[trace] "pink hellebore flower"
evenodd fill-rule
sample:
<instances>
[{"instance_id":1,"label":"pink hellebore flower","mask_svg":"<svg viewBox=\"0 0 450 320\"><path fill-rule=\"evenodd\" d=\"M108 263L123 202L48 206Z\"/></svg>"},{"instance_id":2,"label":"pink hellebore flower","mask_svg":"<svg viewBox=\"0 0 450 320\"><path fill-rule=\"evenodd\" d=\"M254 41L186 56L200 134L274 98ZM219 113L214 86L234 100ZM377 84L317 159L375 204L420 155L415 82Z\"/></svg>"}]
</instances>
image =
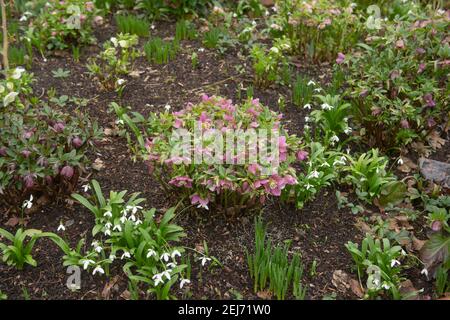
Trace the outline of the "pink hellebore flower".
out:
<instances>
[{"instance_id":1,"label":"pink hellebore flower","mask_svg":"<svg viewBox=\"0 0 450 320\"><path fill-rule=\"evenodd\" d=\"M292 185L297 183L296 179L292 176L288 175L284 177L280 177L279 175L272 175L269 179L265 179L257 181L254 183L255 188L259 188L260 186L264 187L266 192L272 195L276 196L280 196L281 194L282 189L287 185Z\"/></svg>"},{"instance_id":2,"label":"pink hellebore flower","mask_svg":"<svg viewBox=\"0 0 450 320\"><path fill-rule=\"evenodd\" d=\"M72 140L72 144L76 149L80 148L83 144L83 142L80 138L76 136L76 138L75 136Z\"/></svg>"},{"instance_id":3,"label":"pink hellebore flower","mask_svg":"<svg viewBox=\"0 0 450 320\"><path fill-rule=\"evenodd\" d=\"M182 127L183 125L183 121L180 119L176 119L173 125L173 127L178 129Z\"/></svg>"},{"instance_id":4,"label":"pink hellebore flower","mask_svg":"<svg viewBox=\"0 0 450 320\"><path fill-rule=\"evenodd\" d=\"M307 159L308 155L309 155L308 152L301 150L299 151L298 151L297 155L297 159L300 161L305 161L303 160Z\"/></svg>"},{"instance_id":5,"label":"pink hellebore flower","mask_svg":"<svg viewBox=\"0 0 450 320\"><path fill-rule=\"evenodd\" d=\"M208 198L204 199L199 196L198 194L195 194L191 196L191 204L195 205L198 204L197 208L203 208L207 210L209 210L208 205L209 201Z\"/></svg>"},{"instance_id":6,"label":"pink hellebore flower","mask_svg":"<svg viewBox=\"0 0 450 320\"><path fill-rule=\"evenodd\" d=\"M288 146L286 142L286 137L284 136L280 136L278 141L279 145L279 155L280 161L285 161L287 158L287 148Z\"/></svg>"},{"instance_id":7,"label":"pink hellebore flower","mask_svg":"<svg viewBox=\"0 0 450 320\"><path fill-rule=\"evenodd\" d=\"M257 163L253 163L248 166L248 171L254 175L256 175L258 171L262 170L261 169L260 165L257 164Z\"/></svg>"},{"instance_id":8,"label":"pink hellebore flower","mask_svg":"<svg viewBox=\"0 0 450 320\"><path fill-rule=\"evenodd\" d=\"M66 128L65 127L64 123L60 122L57 122L57 123L53 125L53 129L58 133L64 132L62 131Z\"/></svg>"},{"instance_id":9,"label":"pink hellebore flower","mask_svg":"<svg viewBox=\"0 0 450 320\"><path fill-rule=\"evenodd\" d=\"M171 184L175 186L180 187L192 188L192 182L193 180L187 176L179 176L169 181L169 184Z\"/></svg>"},{"instance_id":10,"label":"pink hellebore flower","mask_svg":"<svg viewBox=\"0 0 450 320\"><path fill-rule=\"evenodd\" d=\"M342 64L345 60L345 55L343 53L339 52L336 61L337 64Z\"/></svg>"},{"instance_id":11,"label":"pink hellebore flower","mask_svg":"<svg viewBox=\"0 0 450 320\"><path fill-rule=\"evenodd\" d=\"M208 122L209 120L207 113L203 111L200 116L199 119L200 122L203 123Z\"/></svg>"}]
</instances>

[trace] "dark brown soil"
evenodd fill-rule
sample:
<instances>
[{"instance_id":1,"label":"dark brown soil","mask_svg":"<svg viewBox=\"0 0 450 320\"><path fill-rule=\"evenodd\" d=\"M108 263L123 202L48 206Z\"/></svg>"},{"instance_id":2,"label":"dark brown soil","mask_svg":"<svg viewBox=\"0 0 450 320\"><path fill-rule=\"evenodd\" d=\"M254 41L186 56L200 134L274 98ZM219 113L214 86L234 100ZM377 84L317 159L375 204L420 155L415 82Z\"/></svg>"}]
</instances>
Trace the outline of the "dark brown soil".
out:
<instances>
[{"instance_id":1,"label":"dark brown soil","mask_svg":"<svg viewBox=\"0 0 450 320\"><path fill-rule=\"evenodd\" d=\"M142 57L136 62L136 70L142 72L138 78L129 77L122 99L118 98L116 93L102 91L95 81L88 76L86 66L87 57L98 52L99 46L84 50L80 63L75 63L70 56L47 57L47 62L37 57L32 68L37 81L34 85L36 95L51 88L56 89L57 96L64 95L88 98L90 103L83 110L105 128L112 128L116 117L108 111L108 106L113 100L144 114L161 111L167 103L175 110L190 102L199 101L201 93L222 95L238 101L238 84L249 85L252 81L249 61L243 61L237 56L238 49L231 49L223 56L212 50L197 51L201 46L200 41L186 41L182 46L182 52L168 65L151 65ZM277 202L269 203L262 212L271 238L277 243L292 240L291 250L302 254L305 267L304 283L308 288L307 298L318 299L335 292L340 300L358 298L350 292L338 293L331 282L333 272L338 269L351 273L352 261L344 246L347 241L359 242L363 235L354 225L356 219L348 209L338 210L333 187L322 192L302 210ZM188 232L183 245L192 248L200 248L206 241L210 254L223 263L223 268L215 268L209 271L202 269L197 261L193 261L191 293L187 298L231 299L237 298L239 294L248 299L258 298L252 290L252 283L248 273L245 251L254 247L253 215L242 216L232 221L213 213L200 213L196 215L182 214L177 221ZM62 265L62 252L49 240L40 240L36 246L34 256L38 263L37 269L27 266L21 272L0 263L0 290L8 295L8 299L100 299L104 298L121 299L127 287L126 277L118 266L113 268L112 277L93 277L86 272L82 273L82 289L72 293L65 285L67 278L66 269ZM148 174L145 165L139 162L133 163L124 138L107 135L90 156L92 161L98 158L104 162L104 167L100 171L88 170L89 176L84 177L85 181L94 178L99 181L104 191L115 190L127 190L131 192L141 192L147 200L147 207L168 208L173 201ZM87 237L89 243L93 221L92 215L79 205L67 201L48 206L28 218L26 227L55 232L61 221L68 225L64 235L74 246L81 237ZM291 133L301 134L304 122L305 110L294 107L288 100L287 109L283 111L287 125ZM278 111L277 103L279 92L289 97L287 88L276 87L264 90L255 89L255 94L263 103ZM298 72L308 73L318 81L320 76L327 75L327 67L314 67L302 66ZM156 25L157 34L163 37L174 35L174 24L164 22ZM114 34L114 27L108 26L96 32L100 43ZM60 80L53 77L51 71L60 68L71 71L69 78ZM193 50L198 52L200 64L198 69L192 70L190 57ZM117 283L108 295L101 293L110 279L116 279ZM239 74L234 67L246 64L246 74ZM0 225L4 226L9 217L0 214ZM316 274L309 274L314 260L317 265ZM67 105L68 110L74 109L74 105ZM421 281L420 285L431 285Z\"/></svg>"}]
</instances>

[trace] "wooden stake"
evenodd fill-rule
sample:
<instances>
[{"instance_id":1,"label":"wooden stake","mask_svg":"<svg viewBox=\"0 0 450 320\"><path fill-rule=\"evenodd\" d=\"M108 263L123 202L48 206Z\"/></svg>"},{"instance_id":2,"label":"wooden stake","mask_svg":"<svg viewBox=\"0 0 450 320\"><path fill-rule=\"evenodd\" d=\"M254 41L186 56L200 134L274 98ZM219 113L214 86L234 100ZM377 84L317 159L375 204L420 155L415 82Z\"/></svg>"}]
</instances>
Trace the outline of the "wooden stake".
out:
<instances>
[{"instance_id":1,"label":"wooden stake","mask_svg":"<svg viewBox=\"0 0 450 320\"><path fill-rule=\"evenodd\" d=\"M7 28L6 9L5 2L4 0L0 0L0 3L2 15L2 23L3 43L3 53L2 51L3 57L3 66L5 70L9 70L8 50L8 32Z\"/></svg>"}]
</instances>

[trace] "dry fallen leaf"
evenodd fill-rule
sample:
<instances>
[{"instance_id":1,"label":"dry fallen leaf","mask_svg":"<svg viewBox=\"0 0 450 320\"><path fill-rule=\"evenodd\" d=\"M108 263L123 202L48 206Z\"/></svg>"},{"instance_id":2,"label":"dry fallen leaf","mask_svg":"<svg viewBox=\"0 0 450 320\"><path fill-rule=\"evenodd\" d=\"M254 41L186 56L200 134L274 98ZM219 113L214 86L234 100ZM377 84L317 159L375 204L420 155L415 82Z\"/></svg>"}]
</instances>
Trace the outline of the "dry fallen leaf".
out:
<instances>
[{"instance_id":1,"label":"dry fallen leaf","mask_svg":"<svg viewBox=\"0 0 450 320\"><path fill-rule=\"evenodd\" d=\"M399 170L405 173L408 173L417 169L418 167L410 158L402 156L401 158L403 162L403 164L399 166L398 167Z\"/></svg>"},{"instance_id":2,"label":"dry fallen leaf","mask_svg":"<svg viewBox=\"0 0 450 320\"><path fill-rule=\"evenodd\" d=\"M351 279L350 282L351 291L357 296L360 298L363 298L365 294L363 290L363 289L358 281L354 279Z\"/></svg>"},{"instance_id":3,"label":"dry fallen leaf","mask_svg":"<svg viewBox=\"0 0 450 320\"><path fill-rule=\"evenodd\" d=\"M428 137L428 141L433 148L435 149L439 149L443 147L445 145L446 141L445 139L441 138L439 133L436 131L432 131Z\"/></svg>"},{"instance_id":4,"label":"dry fallen leaf","mask_svg":"<svg viewBox=\"0 0 450 320\"><path fill-rule=\"evenodd\" d=\"M272 293L270 291L266 290L262 291L257 292L257 296L261 299L266 300L268 300L272 298Z\"/></svg>"},{"instance_id":5,"label":"dry fallen leaf","mask_svg":"<svg viewBox=\"0 0 450 320\"><path fill-rule=\"evenodd\" d=\"M101 294L104 299L108 300L110 299L111 291L115 285L118 281L119 280L119 276L114 276L110 281L106 283L103 289Z\"/></svg>"},{"instance_id":6,"label":"dry fallen leaf","mask_svg":"<svg viewBox=\"0 0 450 320\"><path fill-rule=\"evenodd\" d=\"M93 169L99 171L103 169L104 167L104 163L100 158L96 158L92 166Z\"/></svg>"},{"instance_id":7,"label":"dry fallen leaf","mask_svg":"<svg viewBox=\"0 0 450 320\"><path fill-rule=\"evenodd\" d=\"M415 251L420 251L425 243L426 241L418 239L414 236L412 236L412 240L413 248Z\"/></svg>"},{"instance_id":8,"label":"dry fallen leaf","mask_svg":"<svg viewBox=\"0 0 450 320\"><path fill-rule=\"evenodd\" d=\"M350 282L351 278L348 274L341 270L336 270L333 272L332 279L332 284L341 292L346 292L349 288L350 290Z\"/></svg>"},{"instance_id":9,"label":"dry fallen leaf","mask_svg":"<svg viewBox=\"0 0 450 320\"><path fill-rule=\"evenodd\" d=\"M14 216L10 218L5 224L5 226L9 226L14 227L18 224L20 220L17 216Z\"/></svg>"},{"instance_id":10,"label":"dry fallen leaf","mask_svg":"<svg viewBox=\"0 0 450 320\"><path fill-rule=\"evenodd\" d=\"M357 228L365 234L367 233L372 234L373 234L373 232L370 226L365 222L362 219L358 218L356 224L355 222L355 227Z\"/></svg>"}]
</instances>

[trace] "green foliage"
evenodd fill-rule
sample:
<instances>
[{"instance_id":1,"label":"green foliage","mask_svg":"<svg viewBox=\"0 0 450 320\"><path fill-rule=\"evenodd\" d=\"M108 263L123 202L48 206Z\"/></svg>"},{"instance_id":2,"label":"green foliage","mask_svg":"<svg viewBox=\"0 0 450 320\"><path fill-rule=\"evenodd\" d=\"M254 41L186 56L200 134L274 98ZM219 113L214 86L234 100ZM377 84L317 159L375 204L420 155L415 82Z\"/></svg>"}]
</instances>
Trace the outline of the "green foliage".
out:
<instances>
[{"instance_id":1,"label":"green foliage","mask_svg":"<svg viewBox=\"0 0 450 320\"><path fill-rule=\"evenodd\" d=\"M70 76L70 70L65 70L61 68L56 69L58 70L52 70L52 74L54 78L66 78Z\"/></svg>"},{"instance_id":2,"label":"green foliage","mask_svg":"<svg viewBox=\"0 0 450 320\"><path fill-rule=\"evenodd\" d=\"M358 244L349 241L345 246L350 253L356 265L360 281L364 274L367 273L367 298L376 298L379 294L387 292L392 298L397 300L403 298L399 290L400 284L403 280L401 276L402 266L399 260L404 252L401 247L397 245L393 246L388 239L374 239L368 234L362 241L361 249L358 248Z\"/></svg>"},{"instance_id":3,"label":"green foliage","mask_svg":"<svg viewBox=\"0 0 450 320\"><path fill-rule=\"evenodd\" d=\"M357 159L350 158L350 164L345 169L348 173L344 180L352 183L356 189L356 193L360 199L364 200L370 203L376 198L380 197L384 189L394 183L397 183L396 179L391 174L387 173L386 168L388 161L387 157L379 156L379 152L377 149L373 149L368 152L360 155Z\"/></svg>"},{"instance_id":4,"label":"green foliage","mask_svg":"<svg viewBox=\"0 0 450 320\"><path fill-rule=\"evenodd\" d=\"M299 75L298 74L295 81L292 85L292 100L294 105L298 107L303 107L308 104L312 101L314 90L313 92L314 88L311 84L310 79L309 81L306 77Z\"/></svg>"},{"instance_id":5,"label":"green foliage","mask_svg":"<svg viewBox=\"0 0 450 320\"><path fill-rule=\"evenodd\" d=\"M91 184L94 192L93 197L93 202L87 198L78 194L72 195L76 200L94 214L95 220L95 225L91 232L95 240L92 244L92 249L82 254L78 250L81 246L73 254L68 257L67 262L82 266L86 269L93 269L93 273L109 274L110 265L117 259L123 260L123 269L133 287L139 284L146 285L147 293L154 295L158 299L168 299L172 297L170 290L177 280L183 281L183 276L188 265L179 261L184 249L180 247L175 247L171 244L179 242L186 235L181 227L172 223L175 216L175 208L168 209L157 223L155 217L156 209L146 210L139 205L145 200L139 197L139 193L134 193L125 200L127 191L116 192L112 190L108 198L104 196L100 186L94 179Z\"/></svg>"},{"instance_id":6,"label":"green foliage","mask_svg":"<svg viewBox=\"0 0 450 320\"><path fill-rule=\"evenodd\" d=\"M120 78L121 76L128 75L132 70L135 59L140 55L136 47L138 43L138 38L136 35L124 34L120 34L115 37L113 37L104 44L104 50L98 55L89 59L87 67L91 75L96 77L103 87L108 90L113 89L120 89L126 81Z\"/></svg>"},{"instance_id":7,"label":"green foliage","mask_svg":"<svg viewBox=\"0 0 450 320\"><path fill-rule=\"evenodd\" d=\"M195 29L195 25L191 22L186 20L179 20L176 24L176 28L175 37L176 41L187 40L192 40L196 38L197 37L197 33Z\"/></svg>"},{"instance_id":8,"label":"green foliage","mask_svg":"<svg viewBox=\"0 0 450 320\"><path fill-rule=\"evenodd\" d=\"M144 50L147 60L152 63L159 64L166 64L175 58L178 51L178 43L165 41L158 37L149 40L144 46Z\"/></svg>"},{"instance_id":9,"label":"green foliage","mask_svg":"<svg viewBox=\"0 0 450 320\"><path fill-rule=\"evenodd\" d=\"M278 300L283 300L287 297L288 293L292 294L297 299L304 300L306 293L306 288L303 287L302 280L304 268L299 254L294 254L290 262L288 257L289 243L286 243L283 247L279 246L273 246L272 241L266 239L266 226L263 225L262 217L255 219L255 246L253 255L247 252L247 259L250 275L254 281L254 292L268 290L273 293Z\"/></svg>"},{"instance_id":10,"label":"green foliage","mask_svg":"<svg viewBox=\"0 0 450 320\"><path fill-rule=\"evenodd\" d=\"M255 85L260 87L265 88L278 81L281 81L281 71L287 63L286 58L283 54L282 50L276 46L271 47L270 50L263 46L258 44L254 44L251 50L251 56L253 61L254 79Z\"/></svg>"},{"instance_id":11,"label":"green foliage","mask_svg":"<svg viewBox=\"0 0 450 320\"><path fill-rule=\"evenodd\" d=\"M149 35L150 25L146 20L143 20L135 16L129 15L116 15L115 18L116 23L120 32L126 34L133 34L142 37L146 37Z\"/></svg>"},{"instance_id":12,"label":"green foliage","mask_svg":"<svg viewBox=\"0 0 450 320\"><path fill-rule=\"evenodd\" d=\"M8 245L0 241L0 248L2 255L2 260L8 265L16 266L15 267L20 270L23 269L24 265L27 264L36 267L38 263L32 258L31 252L35 244L37 239L42 235L42 231L34 229L22 230L24 229L19 228L15 234L13 234L5 230L0 228L0 238L3 237L11 243Z\"/></svg>"}]
</instances>

